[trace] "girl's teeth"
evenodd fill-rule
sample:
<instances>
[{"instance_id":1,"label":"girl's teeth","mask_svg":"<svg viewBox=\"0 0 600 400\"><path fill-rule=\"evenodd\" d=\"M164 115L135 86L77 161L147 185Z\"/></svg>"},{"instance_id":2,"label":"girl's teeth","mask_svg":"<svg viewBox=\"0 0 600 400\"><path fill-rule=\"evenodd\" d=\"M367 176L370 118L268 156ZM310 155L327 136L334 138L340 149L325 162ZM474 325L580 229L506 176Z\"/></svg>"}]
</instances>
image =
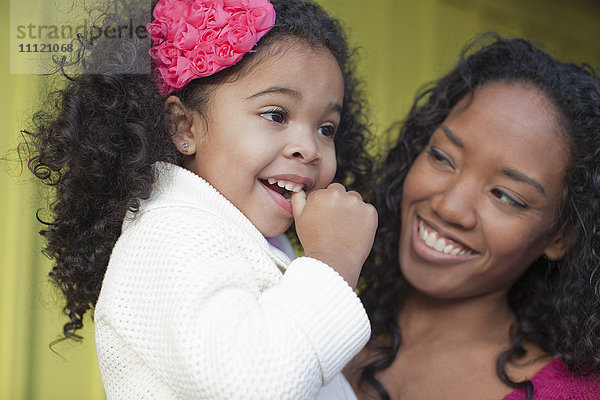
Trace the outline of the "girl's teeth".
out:
<instances>
[{"instance_id":1,"label":"girl's teeth","mask_svg":"<svg viewBox=\"0 0 600 400\"><path fill-rule=\"evenodd\" d=\"M272 178L267 179L267 180L269 184L276 184L280 187L292 192L298 192L302 190L302 185L297 185L292 182L284 181L279 181L273 178Z\"/></svg>"},{"instance_id":2,"label":"girl's teeth","mask_svg":"<svg viewBox=\"0 0 600 400\"><path fill-rule=\"evenodd\" d=\"M450 253L450 255L457 255L459 254L461 250L458 248L454 248Z\"/></svg>"}]
</instances>

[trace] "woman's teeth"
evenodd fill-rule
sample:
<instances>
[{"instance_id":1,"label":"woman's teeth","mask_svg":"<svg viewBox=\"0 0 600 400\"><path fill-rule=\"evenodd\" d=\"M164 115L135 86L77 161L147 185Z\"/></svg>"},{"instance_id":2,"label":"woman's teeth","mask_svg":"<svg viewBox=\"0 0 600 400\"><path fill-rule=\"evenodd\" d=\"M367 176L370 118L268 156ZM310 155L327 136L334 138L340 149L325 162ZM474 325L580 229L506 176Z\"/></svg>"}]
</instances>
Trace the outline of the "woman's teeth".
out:
<instances>
[{"instance_id":1,"label":"woman's teeth","mask_svg":"<svg viewBox=\"0 0 600 400\"><path fill-rule=\"evenodd\" d=\"M284 180L278 180L273 178L269 178L268 181L269 184L275 184L275 183L280 187L292 192L298 192L302 190L304 186L296 184L292 182Z\"/></svg>"},{"instance_id":2,"label":"woman's teeth","mask_svg":"<svg viewBox=\"0 0 600 400\"><path fill-rule=\"evenodd\" d=\"M473 253L469 251L454 245L445 239L438 236L436 232L432 231L428 232L424 225L423 221L419 221L418 233L420 238L427 246L436 250L436 251L451 255L466 255Z\"/></svg>"}]
</instances>

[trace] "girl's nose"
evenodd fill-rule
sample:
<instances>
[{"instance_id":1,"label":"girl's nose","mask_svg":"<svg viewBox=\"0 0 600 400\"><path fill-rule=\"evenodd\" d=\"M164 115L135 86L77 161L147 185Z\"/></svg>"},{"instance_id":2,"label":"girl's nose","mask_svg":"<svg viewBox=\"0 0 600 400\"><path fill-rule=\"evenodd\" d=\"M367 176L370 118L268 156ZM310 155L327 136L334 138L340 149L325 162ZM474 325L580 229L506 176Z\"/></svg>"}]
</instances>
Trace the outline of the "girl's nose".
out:
<instances>
[{"instance_id":1,"label":"girl's nose","mask_svg":"<svg viewBox=\"0 0 600 400\"><path fill-rule=\"evenodd\" d=\"M315 164L320 162L321 158L321 153L317 141L316 134L308 129L298 129L296 132L290 133L288 142L285 146L283 152L285 157L297 159L303 163L307 163Z\"/></svg>"},{"instance_id":2,"label":"girl's nose","mask_svg":"<svg viewBox=\"0 0 600 400\"><path fill-rule=\"evenodd\" d=\"M457 180L450 181L447 186L439 191L434 195L431 203L434 212L444 221L451 225L459 226L463 229L471 229L475 227L477 223L477 214L475 205L476 195L476 188L473 183L463 180Z\"/></svg>"}]
</instances>

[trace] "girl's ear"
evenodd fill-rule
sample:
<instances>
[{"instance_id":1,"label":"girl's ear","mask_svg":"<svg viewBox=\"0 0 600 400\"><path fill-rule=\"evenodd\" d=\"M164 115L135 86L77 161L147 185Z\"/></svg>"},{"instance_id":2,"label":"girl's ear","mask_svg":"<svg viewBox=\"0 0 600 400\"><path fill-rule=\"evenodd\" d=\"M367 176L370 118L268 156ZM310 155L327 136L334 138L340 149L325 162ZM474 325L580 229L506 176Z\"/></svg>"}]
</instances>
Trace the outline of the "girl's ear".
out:
<instances>
[{"instance_id":1,"label":"girl's ear","mask_svg":"<svg viewBox=\"0 0 600 400\"><path fill-rule=\"evenodd\" d=\"M544 251L546 257L551 260L558 260L562 258L567 251L569 247L569 243L570 235L568 232L558 232L549 242L547 246Z\"/></svg>"},{"instance_id":2,"label":"girl's ear","mask_svg":"<svg viewBox=\"0 0 600 400\"><path fill-rule=\"evenodd\" d=\"M202 121L197 112L191 111L182 103L179 97L175 96L169 96L165 101L165 109L171 120L171 139L179 151L184 155L192 155L196 153L196 147L201 139L204 135L204 128Z\"/></svg>"}]
</instances>

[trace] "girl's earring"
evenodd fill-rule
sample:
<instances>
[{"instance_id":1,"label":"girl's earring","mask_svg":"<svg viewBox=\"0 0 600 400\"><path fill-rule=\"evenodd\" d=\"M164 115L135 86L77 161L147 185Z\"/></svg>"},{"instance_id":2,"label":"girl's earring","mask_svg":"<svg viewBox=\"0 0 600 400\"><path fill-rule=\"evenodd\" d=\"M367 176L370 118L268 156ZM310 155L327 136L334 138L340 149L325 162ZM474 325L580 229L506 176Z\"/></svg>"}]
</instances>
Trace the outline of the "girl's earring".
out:
<instances>
[{"instance_id":1,"label":"girl's earring","mask_svg":"<svg viewBox=\"0 0 600 400\"><path fill-rule=\"evenodd\" d=\"M186 152L187 153L189 149L189 143L188 141L184 141L182 144L183 152Z\"/></svg>"}]
</instances>

